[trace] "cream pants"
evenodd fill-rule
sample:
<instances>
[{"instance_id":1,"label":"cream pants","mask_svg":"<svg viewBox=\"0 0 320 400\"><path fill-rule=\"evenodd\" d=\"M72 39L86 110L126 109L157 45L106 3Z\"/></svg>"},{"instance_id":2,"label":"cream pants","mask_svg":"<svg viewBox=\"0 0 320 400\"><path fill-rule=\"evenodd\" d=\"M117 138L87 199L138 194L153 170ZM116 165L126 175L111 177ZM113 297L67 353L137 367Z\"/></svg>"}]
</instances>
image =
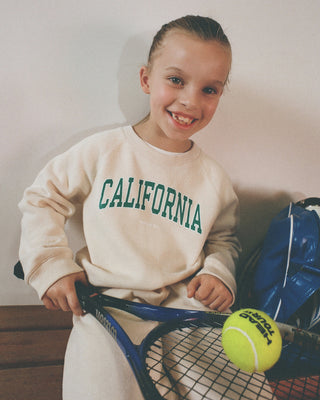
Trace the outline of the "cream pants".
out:
<instances>
[{"instance_id":1,"label":"cream pants","mask_svg":"<svg viewBox=\"0 0 320 400\"><path fill-rule=\"evenodd\" d=\"M130 367L121 350L111 336L93 316L88 314L83 317L74 317L74 326L71 332L66 352L63 381L63 400L144 400ZM149 331L156 326L156 322L143 321L127 313L120 312L115 310L112 314L134 343L139 344ZM202 304L194 299L187 299L186 283L179 283L172 287L168 298L162 305L169 307L173 307L189 309L207 309Z\"/></svg>"}]
</instances>

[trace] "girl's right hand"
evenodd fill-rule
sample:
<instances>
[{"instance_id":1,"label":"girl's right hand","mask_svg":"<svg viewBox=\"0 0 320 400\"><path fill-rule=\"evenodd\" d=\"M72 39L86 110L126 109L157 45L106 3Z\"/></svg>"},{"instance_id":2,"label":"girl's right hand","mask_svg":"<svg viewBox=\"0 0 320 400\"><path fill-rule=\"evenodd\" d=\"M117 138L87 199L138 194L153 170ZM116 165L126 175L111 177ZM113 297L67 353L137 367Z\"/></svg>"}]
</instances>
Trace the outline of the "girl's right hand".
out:
<instances>
[{"instance_id":1,"label":"girl's right hand","mask_svg":"<svg viewBox=\"0 0 320 400\"><path fill-rule=\"evenodd\" d=\"M42 298L42 300L46 308L50 310L55 310L72 311L75 315L79 316L83 315L83 311L80 304L76 293L75 286L75 282L79 281L86 285L89 285L85 271L68 275L60 279L53 284L46 292Z\"/></svg>"}]
</instances>

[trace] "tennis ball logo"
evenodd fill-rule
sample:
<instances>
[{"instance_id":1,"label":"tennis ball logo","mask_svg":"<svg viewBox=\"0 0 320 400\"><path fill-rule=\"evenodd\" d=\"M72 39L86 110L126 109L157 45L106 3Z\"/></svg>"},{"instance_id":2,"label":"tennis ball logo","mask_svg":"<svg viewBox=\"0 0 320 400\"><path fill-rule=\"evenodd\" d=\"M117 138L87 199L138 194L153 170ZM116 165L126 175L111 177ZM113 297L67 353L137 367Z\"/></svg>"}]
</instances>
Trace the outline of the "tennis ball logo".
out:
<instances>
[{"instance_id":1,"label":"tennis ball logo","mask_svg":"<svg viewBox=\"0 0 320 400\"><path fill-rule=\"evenodd\" d=\"M231 361L241 369L250 372L261 372L270 369L278 360L281 354L282 340L279 330L275 322L265 313L254 309L243 309L231 314L224 324L222 332L222 344L225 352Z\"/></svg>"}]
</instances>

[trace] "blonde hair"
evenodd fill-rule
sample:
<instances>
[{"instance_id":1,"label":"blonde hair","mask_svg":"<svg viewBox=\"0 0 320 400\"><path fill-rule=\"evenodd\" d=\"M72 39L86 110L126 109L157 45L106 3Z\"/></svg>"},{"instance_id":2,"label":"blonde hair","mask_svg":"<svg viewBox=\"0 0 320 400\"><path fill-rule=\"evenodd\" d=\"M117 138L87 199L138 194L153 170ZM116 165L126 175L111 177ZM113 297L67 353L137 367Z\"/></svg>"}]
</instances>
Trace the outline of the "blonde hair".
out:
<instances>
[{"instance_id":1,"label":"blonde hair","mask_svg":"<svg viewBox=\"0 0 320 400\"><path fill-rule=\"evenodd\" d=\"M165 37L167 33L173 30L180 30L192 34L201 39L207 41L212 40L216 41L229 50L231 56L231 47L230 43L221 26L218 22L208 17L197 16L191 15L186 16L182 17L163 25L159 31L154 36L152 44L150 48L148 59L148 65L151 65L154 53L160 48Z\"/></svg>"}]
</instances>

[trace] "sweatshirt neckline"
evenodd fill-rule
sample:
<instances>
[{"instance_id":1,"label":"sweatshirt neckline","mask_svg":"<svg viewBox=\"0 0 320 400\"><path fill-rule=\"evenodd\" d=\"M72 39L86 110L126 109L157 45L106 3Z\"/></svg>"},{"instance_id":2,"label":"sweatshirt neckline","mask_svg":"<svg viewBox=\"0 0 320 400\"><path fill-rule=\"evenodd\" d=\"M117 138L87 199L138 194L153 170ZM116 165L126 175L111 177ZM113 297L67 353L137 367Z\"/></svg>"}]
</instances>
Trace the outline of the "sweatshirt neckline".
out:
<instances>
[{"instance_id":1,"label":"sweatshirt neckline","mask_svg":"<svg viewBox=\"0 0 320 400\"><path fill-rule=\"evenodd\" d=\"M141 156L145 156L151 158L153 162L158 160L160 162L164 162L167 164L172 163L176 165L180 163L185 163L195 159L200 155L201 150L199 146L194 142L192 148L188 151L184 153L177 153L167 154L155 148L144 141L137 135L132 126L124 126L123 129L124 133L132 146L134 146Z\"/></svg>"}]
</instances>

